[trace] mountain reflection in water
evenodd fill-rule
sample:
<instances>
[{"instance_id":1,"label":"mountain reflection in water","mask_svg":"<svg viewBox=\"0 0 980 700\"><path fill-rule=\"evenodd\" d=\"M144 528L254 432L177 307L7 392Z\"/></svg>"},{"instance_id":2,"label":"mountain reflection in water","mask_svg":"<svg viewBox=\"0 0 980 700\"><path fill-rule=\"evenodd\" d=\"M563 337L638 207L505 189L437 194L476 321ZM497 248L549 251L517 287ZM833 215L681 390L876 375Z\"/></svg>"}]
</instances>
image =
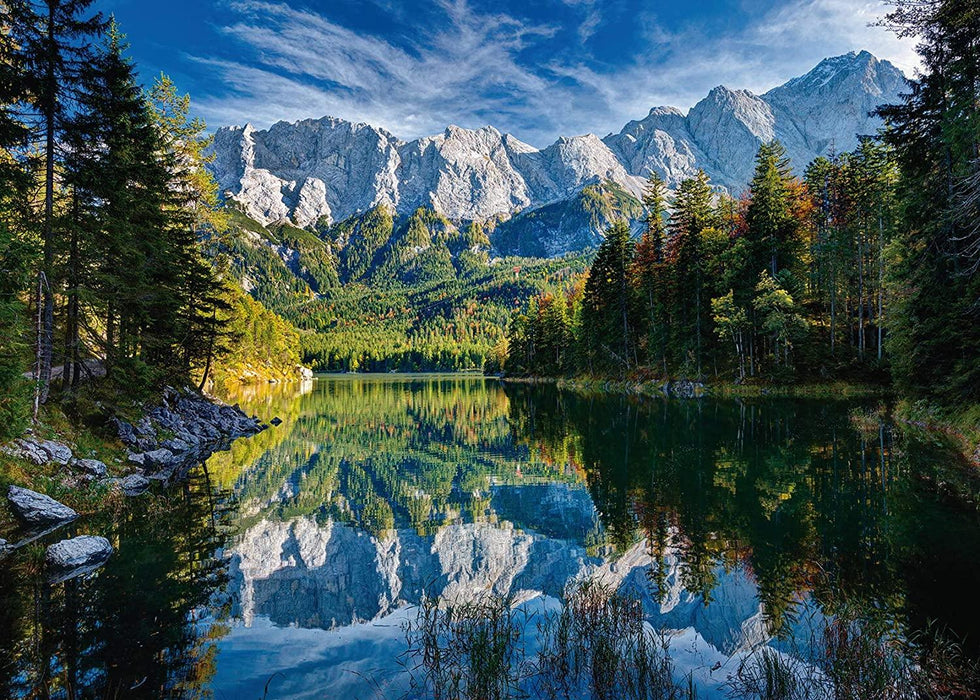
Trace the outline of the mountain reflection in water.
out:
<instances>
[{"instance_id":1,"label":"mountain reflection in water","mask_svg":"<svg viewBox=\"0 0 980 700\"><path fill-rule=\"evenodd\" d=\"M196 697L187 685L220 698L259 698L296 698L348 692L353 697L396 696L405 688L403 627L424 595L464 602L489 593L510 598L532 616L555 606L570 582L593 576L640 600L648 623L675 635L671 647L679 674L691 672L703 691L717 694L739 659L764 644L789 654L805 650L814 629L844 606L881 617L908 633L935 619L968 640L980 634L980 605L971 592L980 577L980 526L976 509L955 494L977 490L950 452L919 437L849 417L858 404L840 401L674 401L574 394L546 386L507 385L467 376L360 376L248 389L235 398L249 411L284 423L213 457L181 496L196 513L177 512L163 524L135 517L119 528L120 554L74 593L69 585L44 593L28 572L13 577L19 609L2 620L0 643L17 650L5 681L16 698L42 677L72 667L79 682L107 688L117 673L152 677L153 687L132 689L126 697ZM104 601L125 606L136 618L161 606L174 580L189 589L178 601L168 600L161 638L146 643L162 661L152 668L132 667L121 626L87 624L90 619L114 619ZM27 649L26 637L44 629L49 650ZM173 558L159 553L165 536L184 543ZM40 595L56 602L31 615L32 601ZM155 551L152 568L130 552ZM88 635L84 644L69 639L69 627Z\"/></svg>"}]
</instances>

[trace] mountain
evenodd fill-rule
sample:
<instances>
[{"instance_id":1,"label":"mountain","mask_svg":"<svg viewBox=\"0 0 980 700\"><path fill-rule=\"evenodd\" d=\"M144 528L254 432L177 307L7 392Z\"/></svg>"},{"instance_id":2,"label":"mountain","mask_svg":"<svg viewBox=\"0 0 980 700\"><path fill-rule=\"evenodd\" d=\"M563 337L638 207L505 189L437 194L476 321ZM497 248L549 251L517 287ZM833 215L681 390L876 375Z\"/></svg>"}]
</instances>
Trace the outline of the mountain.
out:
<instances>
[{"instance_id":1,"label":"mountain","mask_svg":"<svg viewBox=\"0 0 980 700\"><path fill-rule=\"evenodd\" d=\"M474 130L450 126L441 134L406 142L380 128L329 117L277 124L264 131L248 125L221 128L215 133L212 168L226 197L238 203L250 217L265 225L288 220L300 227L326 226L362 214L379 205L404 216L424 206L455 222L507 221L490 240L498 253L557 255L594 244L612 212L597 217L583 207L582 193L590 185L617 192L616 203L634 209L646 175L653 169L672 187L702 168L716 184L736 194L746 189L759 143L780 139L798 170L817 156L853 148L859 135L873 134L881 124L868 114L876 105L896 100L906 81L898 68L863 51L824 60L810 72L762 95L718 86L686 113L671 107L655 107L645 118L601 139L592 134L560 139L545 149L536 148L490 126ZM561 234L551 239L541 220L560 223Z\"/></svg>"}]
</instances>

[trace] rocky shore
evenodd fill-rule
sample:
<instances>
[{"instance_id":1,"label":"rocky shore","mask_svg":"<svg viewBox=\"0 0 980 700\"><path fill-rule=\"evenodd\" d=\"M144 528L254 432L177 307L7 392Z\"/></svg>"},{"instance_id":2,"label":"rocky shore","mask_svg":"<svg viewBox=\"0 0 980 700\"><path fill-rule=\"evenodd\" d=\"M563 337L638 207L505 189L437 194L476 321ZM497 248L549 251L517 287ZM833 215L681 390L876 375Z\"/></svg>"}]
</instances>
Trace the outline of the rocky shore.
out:
<instances>
[{"instance_id":1,"label":"rocky shore","mask_svg":"<svg viewBox=\"0 0 980 700\"><path fill-rule=\"evenodd\" d=\"M218 451L229 449L235 439L253 435L269 427L255 416L248 416L238 407L219 403L190 390L166 388L159 404L152 407L137 421L131 422L117 416L111 419L111 425L129 452L124 464L114 465L114 470L98 459L76 456L70 446L58 441L41 439L29 434L1 447L0 452L36 467L52 466L58 471L62 485L72 488L85 488L92 484L102 484L128 497L136 497L146 492L154 481L169 484L184 478L189 470ZM11 542L0 539L0 556L49 534L79 518L78 512L47 495L17 486L10 486L5 496L19 526ZM45 559L51 582L57 582L94 570L106 562L112 554L112 545L103 537L87 535L59 541L48 547Z\"/></svg>"}]
</instances>

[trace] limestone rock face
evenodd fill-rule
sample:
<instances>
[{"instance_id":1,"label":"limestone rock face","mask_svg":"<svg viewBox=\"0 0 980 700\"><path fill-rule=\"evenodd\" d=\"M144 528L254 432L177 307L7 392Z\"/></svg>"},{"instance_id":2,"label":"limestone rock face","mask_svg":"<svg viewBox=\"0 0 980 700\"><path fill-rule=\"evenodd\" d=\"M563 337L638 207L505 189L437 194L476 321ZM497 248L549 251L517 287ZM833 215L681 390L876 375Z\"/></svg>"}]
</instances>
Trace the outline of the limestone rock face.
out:
<instances>
[{"instance_id":1,"label":"limestone rock face","mask_svg":"<svg viewBox=\"0 0 980 700\"><path fill-rule=\"evenodd\" d=\"M686 114L672 107L654 107L647 116L602 139L591 134L561 139L541 150L488 126L474 130L449 125L444 133L406 142L379 128L330 117L293 123L279 122L267 130L236 126L219 129L215 136L213 170L226 197L239 203L249 215L264 224L289 219L301 226L340 221L382 203L403 215L427 205L452 220L483 220L549 206L577 196L584 186L609 180L635 196L641 192L643 180L654 170L672 187L703 168L715 183L738 195L748 186L758 145L778 138L785 145L798 173L816 156L853 149L859 135L874 133L880 122L869 114L877 105L896 101L904 88L904 76L891 64L862 51L824 60L812 71L762 95L718 86ZM563 246L541 244L541 249L562 253Z\"/></svg>"},{"instance_id":2,"label":"limestone rock face","mask_svg":"<svg viewBox=\"0 0 980 700\"><path fill-rule=\"evenodd\" d=\"M78 518L78 513L72 509L45 495L21 487L11 486L8 491L7 498L16 516L28 527L49 527L62 524Z\"/></svg>"}]
</instances>

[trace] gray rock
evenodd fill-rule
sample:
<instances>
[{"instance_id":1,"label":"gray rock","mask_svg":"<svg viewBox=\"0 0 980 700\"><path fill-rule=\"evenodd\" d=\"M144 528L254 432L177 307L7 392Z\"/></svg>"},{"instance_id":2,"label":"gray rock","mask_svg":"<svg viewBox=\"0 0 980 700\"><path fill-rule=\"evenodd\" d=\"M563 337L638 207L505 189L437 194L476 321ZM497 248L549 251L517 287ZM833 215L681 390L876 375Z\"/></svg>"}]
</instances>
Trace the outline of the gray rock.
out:
<instances>
[{"instance_id":1,"label":"gray rock","mask_svg":"<svg viewBox=\"0 0 980 700\"><path fill-rule=\"evenodd\" d=\"M174 453L168 449L163 448L147 452L142 455L145 468L150 469L156 469L172 467L179 461L175 457Z\"/></svg>"},{"instance_id":2,"label":"gray rock","mask_svg":"<svg viewBox=\"0 0 980 700\"><path fill-rule=\"evenodd\" d=\"M144 453L130 453L127 457L128 463L133 464L141 468L145 468L146 458Z\"/></svg>"},{"instance_id":3,"label":"gray rock","mask_svg":"<svg viewBox=\"0 0 980 700\"><path fill-rule=\"evenodd\" d=\"M67 465L71 460L73 455L71 449L64 445L53 441L42 440L37 443L41 449L45 451L49 457L49 461L55 462L62 465Z\"/></svg>"},{"instance_id":4,"label":"gray rock","mask_svg":"<svg viewBox=\"0 0 980 700\"><path fill-rule=\"evenodd\" d=\"M191 450L192 446L187 442L179 438L172 438L164 441L161 445L162 448L170 451L175 454L187 452Z\"/></svg>"},{"instance_id":5,"label":"gray rock","mask_svg":"<svg viewBox=\"0 0 980 700\"><path fill-rule=\"evenodd\" d=\"M108 467L102 462L95 459L75 459L72 463L73 467L92 477L99 478L105 478L108 474Z\"/></svg>"},{"instance_id":6,"label":"gray rock","mask_svg":"<svg viewBox=\"0 0 980 700\"><path fill-rule=\"evenodd\" d=\"M283 421L277 416L272 419L271 418L270 424L273 426L277 426L281 425Z\"/></svg>"},{"instance_id":7,"label":"gray rock","mask_svg":"<svg viewBox=\"0 0 980 700\"><path fill-rule=\"evenodd\" d=\"M72 458L72 452L67 446L53 441L39 440L32 438L15 439L10 445L4 447L4 452L11 455L28 461L39 466L51 462L55 462L66 466Z\"/></svg>"},{"instance_id":8,"label":"gray rock","mask_svg":"<svg viewBox=\"0 0 980 700\"><path fill-rule=\"evenodd\" d=\"M562 139L541 150L488 126L474 131L450 125L443 133L406 142L380 128L329 117L278 124L260 131L250 125L220 128L214 135L212 170L223 192L242 206L248 215L264 224L289 218L303 227L323 220L337 222L381 204L403 215L425 204L454 220L480 220L534 210L576 198L585 185L610 180L637 196L648 173L655 170L672 189L702 167L715 183L738 195L748 184L759 144L777 138L785 145L798 171L818 155L855 148L858 134L875 134L881 122L868 114L876 105L896 100L905 87L901 71L863 51L825 60L807 74L761 95L719 86L686 114L673 107L655 107L644 119L628 123L620 132L600 139L591 134ZM568 251L566 241L579 245L593 237L570 234L554 244L540 246L552 256ZM285 259L293 259L296 252L268 242L269 247ZM554 236L548 230L535 232L535 236Z\"/></svg>"},{"instance_id":9,"label":"gray rock","mask_svg":"<svg viewBox=\"0 0 980 700\"><path fill-rule=\"evenodd\" d=\"M46 552L45 559L50 571L52 579L56 582L63 581L94 570L105 564L113 553L113 548L106 538L95 536L80 536L70 539L61 541L48 547Z\"/></svg>"},{"instance_id":10,"label":"gray rock","mask_svg":"<svg viewBox=\"0 0 980 700\"><path fill-rule=\"evenodd\" d=\"M138 496L145 492L149 488L150 484L149 480L144 476L137 474L133 474L125 477L118 484L126 496Z\"/></svg>"},{"instance_id":11,"label":"gray rock","mask_svg":"<svg viewBox=\"0 0 980 700\"><path fill-rule=\"evenodd\" d=\"M7 497L16 516L28 527L47 527L70 522L79 516L77 512L47 496L21 487L11 486L8 491Z\"/></svg>"}]
</instances>

